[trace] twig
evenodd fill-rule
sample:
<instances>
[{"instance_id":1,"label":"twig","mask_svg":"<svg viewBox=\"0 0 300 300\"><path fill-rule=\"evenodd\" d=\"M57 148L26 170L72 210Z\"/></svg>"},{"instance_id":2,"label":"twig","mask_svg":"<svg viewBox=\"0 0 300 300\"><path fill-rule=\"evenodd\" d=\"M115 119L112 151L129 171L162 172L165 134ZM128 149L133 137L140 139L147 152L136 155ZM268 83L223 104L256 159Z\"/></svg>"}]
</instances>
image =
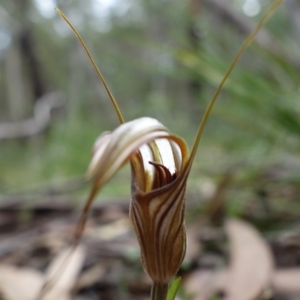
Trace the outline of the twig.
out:
<instances>
[{"instance_id":1,"label":"twig","mask_svg":"<svg viewBox=\"0 0 300 300\"><path fill-rule=\"evenodd\" d=\"M0 123L0 141L3 140L26 138L36 135L42 132L50 125L51 121L51 111L55 108L62 107L65 103L64 99L61 93L57 92L53 92L45 95L39 99L36 103L34 107L34 114L33 118L28 119L21 121L14 122Z\"/></svg>"}]
</instances>

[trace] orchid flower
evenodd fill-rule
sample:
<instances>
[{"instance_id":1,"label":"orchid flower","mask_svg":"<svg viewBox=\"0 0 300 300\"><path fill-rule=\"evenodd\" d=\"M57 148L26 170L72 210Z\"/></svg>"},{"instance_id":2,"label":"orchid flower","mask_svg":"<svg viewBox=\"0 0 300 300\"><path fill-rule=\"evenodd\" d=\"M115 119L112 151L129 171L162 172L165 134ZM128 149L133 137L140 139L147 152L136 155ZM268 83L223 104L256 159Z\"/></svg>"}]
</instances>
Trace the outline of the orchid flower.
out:
<instances>
[{"instance_id":1,"label":"orchid flower","mask_svg":"<svg viewBox=\"0 0 300 300\"><path fill-rule=\"evenodd\" d=\"M186 188L186 184L189 168L188 160L189 156L187 146L184 140L172 134L160 123L156 120L148 117L143 117L121 125L111 133L104 133L96 140L94 154L87 173L94 179L94 188L99 189L130 159L132 173L130 213L130 217L141 248L143 266L154 282L169 283L176 274L184 258L186 243L184 220L184 211Z\"/></svg>"},{"instance_id":2,"label":"orchid flower","mask_svg":"<svg viewBox=\"0 0 300 300\"><path fill-rule=\"evenodd\" d=\"M271 7L258 25L245 41L235 57L208 106L201 122L190 155L187 146L183 139L173 134L159 122L152 118L144 117L129 122L125 122L115 100L98 68L83 41L77 31L58 8L57 11L71 27L83 46L105 87L118 115L121 125L111 132L106 132L100 135L95 144L92 159L88 169L88 176L93 182L91 191L78 224L74 245L78 243L83 231L90 207L98 192L120 169L125 164L130 162L131 168L131 191L130 216L141 250L142 263L145 270L154 282L151 299L166 299L167 290L170 282L176 274L184 258L186 246L186 237L184 219L184 213L186 194L186 183L204 127L213 106L226 80L242 54L252 41L259 30L266 22L282 1L277 0Z\"/></svg>"}]
</instances>

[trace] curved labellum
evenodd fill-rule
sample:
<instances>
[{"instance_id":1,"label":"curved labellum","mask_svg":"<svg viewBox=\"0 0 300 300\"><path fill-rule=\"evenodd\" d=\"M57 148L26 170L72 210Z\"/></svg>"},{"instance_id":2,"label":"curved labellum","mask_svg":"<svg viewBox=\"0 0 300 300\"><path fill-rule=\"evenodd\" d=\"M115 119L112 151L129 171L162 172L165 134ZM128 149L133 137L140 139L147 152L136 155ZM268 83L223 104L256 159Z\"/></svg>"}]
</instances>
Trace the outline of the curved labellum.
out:
<instances>
[{"instance_id":1,"label":"curved labellum","mask_svg":"<svg viewBox=\"0 0 300 300\"><path fill-rule=\"evenodd\" d=\"M186 241L186 236L184 222L184 213L186 182L188 173L188 150L185 141L172 134L160 123L154 119L145 117L120 125L115 131L103 133L96 141L92 160L88 170L88 175L94 178L94 189L98 190L130 159L132 172L132 196L130 208L130 215L141 249L143 266L154 282L168 283L176 274L182 262L185 253Z\"/></svg>"},{"instance_id":2,"label":"curved labellum","mask_svg":"<svg viewBox=\"0 0 300 300\"><path fill-rule=\"evenodd\" d=\"M105 132L99 136L94 146L92 161L91 162L87 172L89 177L93 177L95 185L100 188L111 179L114 174L133 156L136 154L141 146L158 138L167 138L171 136L167 129L159 122L152 118L144 117L122 124L112 132Z\"/></svg>"}]
</instances>

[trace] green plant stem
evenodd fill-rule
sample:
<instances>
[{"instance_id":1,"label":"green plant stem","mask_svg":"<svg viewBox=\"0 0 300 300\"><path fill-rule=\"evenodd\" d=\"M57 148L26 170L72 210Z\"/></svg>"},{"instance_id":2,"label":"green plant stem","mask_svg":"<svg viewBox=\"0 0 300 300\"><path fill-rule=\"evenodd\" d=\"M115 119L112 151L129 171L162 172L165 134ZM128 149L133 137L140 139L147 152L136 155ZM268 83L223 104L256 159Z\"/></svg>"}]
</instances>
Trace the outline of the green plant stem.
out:
<instances>
[{"instance_id":1,"label":"green plant stem","mask_svg":"<svg viewBox=\"0 0 300 300\"><path fill-rule=\"evenodd\" d=\"M156 283L154 282L152 286L151 295L151 300L165 300L167 299L168 289L168 284Z\"/></svg>"}]
</instances>

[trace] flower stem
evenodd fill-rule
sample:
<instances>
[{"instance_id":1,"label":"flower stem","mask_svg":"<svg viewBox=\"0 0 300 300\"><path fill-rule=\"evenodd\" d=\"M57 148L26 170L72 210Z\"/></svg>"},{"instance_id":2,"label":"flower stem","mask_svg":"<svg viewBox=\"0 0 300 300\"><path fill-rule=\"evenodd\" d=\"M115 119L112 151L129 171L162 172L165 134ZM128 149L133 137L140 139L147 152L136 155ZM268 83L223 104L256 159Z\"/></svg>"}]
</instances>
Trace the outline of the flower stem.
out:
<instances>
[{"instance_id":1,"label":"flower stem","mask_svg":"<svg viewBox=\"0 0 300 300\"><path fill-rule=\"evenodd\" d=\"M168 289L168 284L159 283L155 283L155 281L152 286L151 295L151 300L165 300L167 299Z\"/></svg>"}]
</instances>

